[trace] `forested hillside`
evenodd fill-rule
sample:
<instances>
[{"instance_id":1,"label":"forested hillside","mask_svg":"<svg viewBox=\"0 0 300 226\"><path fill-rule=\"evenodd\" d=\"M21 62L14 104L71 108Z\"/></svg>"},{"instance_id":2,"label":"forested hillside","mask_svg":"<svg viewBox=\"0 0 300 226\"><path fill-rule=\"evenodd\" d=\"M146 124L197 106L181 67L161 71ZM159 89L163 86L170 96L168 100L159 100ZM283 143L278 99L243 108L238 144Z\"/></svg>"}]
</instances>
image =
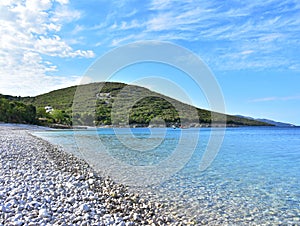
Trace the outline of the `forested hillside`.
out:
<instances>
[{"instance_id":1,"label":"forested hillside","mask_svg":"<svg viewBox=\"0 0 300 226\"><path fill-rule=\"evenodd\" d=\"M34 106L36 110L35 117L44 123L57 123L70 125L73 123L77 125L91 125L102 126L106 125L121 126L129 122L130 125L139 126L147 126L152 123L158 124L164 121L166 126L181 126L183 121L189 124L184 126L209 126L211 122L211 111L196 108L196 115L191 113L195 108L166 96L153 92L148 89L139 86L127 85L123 83L92 83L85 85L75 86L53 91L45 94L34 97L20 97L2 96L2 101L12 101L30 109ZM232 126L264 126L269 124L245 118L227 115L226 123ZM55 110L49 114L44 110L45 106L50 106ZM223 115L219 113L220 119L220 123L223 123ZM136 97L142 97L137 100ZM1 121L8 121L3 119Z\"/></svg>"},{"instance_id":2,"label":"forested hillside","mask_svg":"<svg viewBox=\"0 0 300 226\"><path fill-rule=\"evenodd\" d=\"M27 123L32 124L37 123L36 116L36 110L35 106L31 105L27 105L21 102L8 99L7 97L5 98L2 96L0 96L0 122L4 122L23 123Z\"/></svg>"}]
</instances>

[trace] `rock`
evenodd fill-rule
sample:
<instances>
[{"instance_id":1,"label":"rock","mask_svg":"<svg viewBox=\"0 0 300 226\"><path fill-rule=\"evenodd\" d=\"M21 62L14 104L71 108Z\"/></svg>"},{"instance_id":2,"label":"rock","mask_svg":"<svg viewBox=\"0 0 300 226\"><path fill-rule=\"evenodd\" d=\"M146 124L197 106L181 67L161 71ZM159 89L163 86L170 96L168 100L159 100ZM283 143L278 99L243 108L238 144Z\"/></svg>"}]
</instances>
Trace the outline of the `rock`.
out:
<instances>
[{"instance_id":1,"label":"rock","mask_svg":"<svg viewBox=\"0 0 300 226\"><path fill-rule=\"evenodd\" d=\"M117 226L126 226L125 222L123 221L122 221L118 223Z\"/></svg>"},{"instance_id":2,"label":"rock","mask_svg":"<svg viewBox=\"0 0 300 226\"><path fill-rule=\"evenodd\" d=\"M89 212L90 211L90 207L86 204L82 204L80 207L80 210L83 212Z\"/></svg>"},{"instance_id":3,"label":"rock","mask_svg":"<svg viewBox=\"0 0 300 226\"><path fill-rule=\"evenodd\" d=\"M109 214L105 214L103 217L103 219L111 219L112 217L113 216Z\"/></svg>"},{"instance_id":4,"label":"rock","mask_svg":"<svg viewBox=\"0 0 300 226\"><path fill-rule=\"evenodd\" d=\"M89 175L89 178L95 178L97 176L92 172L91 172L87 175Z\"/></svg>"},{"instance_id":5,"label":"rock","mask_svg":"<svg viewBox=\"0 0 300 226\"><path fill-rule=\"evenodd\" d=\"M63 207L59 207L57 210L57 213L61 213L64 212L64 208Z\"/></svg>"},{"instance_id":6,"label":"rock","mask_svg":"<svg viewBox=\"0 0 300 226\"><path fill-rule=\"evenodd\" d=\"M66 201L71 204L74 204L75 202L75 198L73 197L69 197Z\"/></svg>"},{"instance_id":7,"label":"rock","mask_svg":"<svg viewBox=\"0 0 300 226\"><path fill-rule=\"evenodd\" d=\"M75 186L70 182L66 182L65 185L66 187L70 189L71 188Z\"/></svg>"},{"instance_id":8,"label":"rock","mask_svg":"<svg viewBox=\"0 0 300 226\"><path fill-rule=\"evenodd\" d=\"M114 217L114 219L116 223L123 222L123 218L121 217Z\"/></svg>"},{"instance_id":9,"label":"rock","mask_svg":"<svg viewBox=\"0 0 300 226\"><path fill-rule=\"evenodd\" d=\"M38 216L42 218L46 218L51 216L50 215L48 211L46 210L48 209L40 209L39 212Z\"/></svg>"},{"instance_id":10,"label":"rock","mask_svg":"<svg viewBox=\"0 0 300 226\"><path fill-rule=\"evenodd\" d=\"M88 178L88 182L91 186L91 184L94 184L95 180L91 178L89 180Z\"/></svg>"},{"instance_id":11,"label":"rock","mask_svg":"<svg viewBox=\"0 0 300 226\"><path fill-rule=\"evenodd\" d=\"M19 214L19 213L14 216L14 221L17 221L22 218L22 214Z\"/></svg>"},{"instance_id":12,"label":"rock","mask_svg":"<svg viewBox=\"0 0 300 226\"><path fill-rule=\"evenodd\" d=\"M0 211L3 213L10 212L8 211L7 211L6 207L3 205L0 206Z\"/></svg>"},{"instance_id":13,"label":"rock","mask_svg":"<svg viewBox=\"0 0 300 226\"><path fill-rule=\"evenodd\" d=\"M20 220L14 220L12 224L14 226L20 226L24 224L24 222Z\"/></svg>"},{"instance_id":14,"label":"rock","mask_svg":"<svg viewBox=\"0 0 300 226\"><path fill-rule=\"evenodd\" d=\"M72 155L65 152L60 148L53 146L46 142L27 134L27 132L19 130L2 130L0 125L0 222L6 225L65 225L69 224L78 225L117 225L121 226L130 225L146 225L150 222L157 222L156 219L161 215L165 220L165 216L160 205L157 207L151 204L140 195L129 192L125 186L117 184L107 177L99 177L86 162Z\"/></svg>"},{"instance_id":15,"label":"rock","mask_svg":"<svg viewBox=\"0 0 300 226\"><path fill-rule=\"evenodd\" d=\"M140 215L136 213L134 213L133 216L133 218L135 221L139 219L140 217Z\"/></svg>"},{"instance_id":16,"label":"rock","mask_svg":"<svg viewBox=\"0 0 300 226\"><path fill-rule=\"evenodd\" d=\"M76 223L82 220L83 219L79 216L75 217L72 221L72 223Z\"/></svg>"},{"instance_id":17,"label":"rock","mask_svg":"<svg viewBox=\"0 0 300 226\"><path fill-rule=\"evenodd\" d=\"M82 226L88 226L90 224L86 221L84 221L79 225Z\"/></svg>"}]
</instances>

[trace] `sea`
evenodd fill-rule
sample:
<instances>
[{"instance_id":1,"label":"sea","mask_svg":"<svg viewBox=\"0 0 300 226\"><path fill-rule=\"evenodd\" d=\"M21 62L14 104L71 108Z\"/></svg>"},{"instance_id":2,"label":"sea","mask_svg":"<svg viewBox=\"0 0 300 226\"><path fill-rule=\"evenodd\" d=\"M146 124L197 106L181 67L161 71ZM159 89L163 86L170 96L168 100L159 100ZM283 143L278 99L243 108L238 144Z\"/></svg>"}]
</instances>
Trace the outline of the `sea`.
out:
<instances>
[{"instance_id":1,"label":"sea","mask_svg":"<svg viewBox=\"0 0 300 226\"><path fill-rule=\"evenodd\" d=\"M33 134L54 144L62 146L64 150L84 159L96 170L118 182L127 185L130 190L136 191L156 201L163 203L170 208L170 212L175 212L183 216L189 216L194 218L198 224L233 225L300 225L300 127L239 127L237 128L191 128L187 129L173 128L91 128L84 130L60 130L34 131Z\"/></svg>"}]
</instances>

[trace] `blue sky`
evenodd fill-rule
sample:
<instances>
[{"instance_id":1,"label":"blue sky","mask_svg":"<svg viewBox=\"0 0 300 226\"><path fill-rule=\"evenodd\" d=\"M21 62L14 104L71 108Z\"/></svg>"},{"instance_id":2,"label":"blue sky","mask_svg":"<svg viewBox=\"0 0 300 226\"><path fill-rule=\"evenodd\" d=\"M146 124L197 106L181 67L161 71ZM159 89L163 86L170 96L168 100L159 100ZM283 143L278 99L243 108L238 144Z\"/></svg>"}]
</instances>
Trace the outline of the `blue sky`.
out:
<instances>
[{"instance_id":1,"label":"blue sky","mask_svg":"<svg viewBox=\"0 0 300 226\"><path fill-rule=\"evenodd\" d=\"M85 1L77 0L0 0L0 93L14 95L36 95L55 89L77 84L90 65L106 52L122 45L137 41L152 40L171 42L188 49L199 56L212 71L223 92L227 113L267 118L300 125L300 15L300 2L296 0L251 0L240 1L232 0L224 1L212 0L208 1L150 0L146 1L134 0L89 0ZM195 94L191 88L191 97L196 106L210 108ZM170 70L169 79L183 76ZM129 78L123 77L119 79L126 82ZM188 81L182 81L188 87Z\"/></svg>"}]
</instances>

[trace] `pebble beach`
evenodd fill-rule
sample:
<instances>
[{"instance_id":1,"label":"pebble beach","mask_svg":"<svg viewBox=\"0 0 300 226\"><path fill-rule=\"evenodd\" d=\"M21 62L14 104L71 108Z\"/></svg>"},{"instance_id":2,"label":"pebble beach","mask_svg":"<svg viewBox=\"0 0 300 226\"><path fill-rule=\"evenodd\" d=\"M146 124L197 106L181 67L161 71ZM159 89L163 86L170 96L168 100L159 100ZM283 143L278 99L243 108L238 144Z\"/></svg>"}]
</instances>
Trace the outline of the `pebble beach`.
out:
<instances>
[{"instance_id":1,"label":"pebble beach","mask_svg":"<svg viewBox=\"0 0 300 226\"><path fill-rule=\"evenodd\" d=\"M71 154L65 152L60 148L30 134L27 128L23 128L0 126L0 155L1 159L0 188L0 225L115 225L195 225L193 221L184 217L180 218L174 214L168 212L168 208L157 202L152 201L128 190L124 185L115 183L109 178L101 177L83 160L77 158Z\"/></svg>"}]
</instances>

